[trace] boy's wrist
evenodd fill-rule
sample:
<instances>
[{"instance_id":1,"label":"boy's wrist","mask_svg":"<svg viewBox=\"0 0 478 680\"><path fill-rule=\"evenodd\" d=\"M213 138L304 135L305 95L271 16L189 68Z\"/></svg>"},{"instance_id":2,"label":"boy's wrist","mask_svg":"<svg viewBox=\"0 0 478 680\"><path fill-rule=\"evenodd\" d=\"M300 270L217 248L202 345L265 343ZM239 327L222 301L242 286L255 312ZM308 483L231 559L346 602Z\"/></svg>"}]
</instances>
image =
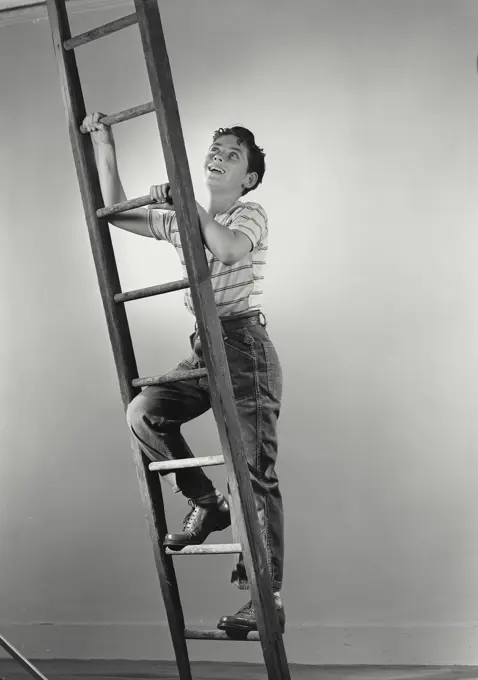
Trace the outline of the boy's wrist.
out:
<instances>
[{"instance_id":1,"label":"boy's wrist","mask_svg":"<svg viewBox=\"0 0 478 680\"><path fill-rule=\"evenodd\" d=\"M114 141L113 140L111 141L94 141L94 149L100 152L107 153L111 153L116 154L116 149Z\"/></svg>"}]
</instances>

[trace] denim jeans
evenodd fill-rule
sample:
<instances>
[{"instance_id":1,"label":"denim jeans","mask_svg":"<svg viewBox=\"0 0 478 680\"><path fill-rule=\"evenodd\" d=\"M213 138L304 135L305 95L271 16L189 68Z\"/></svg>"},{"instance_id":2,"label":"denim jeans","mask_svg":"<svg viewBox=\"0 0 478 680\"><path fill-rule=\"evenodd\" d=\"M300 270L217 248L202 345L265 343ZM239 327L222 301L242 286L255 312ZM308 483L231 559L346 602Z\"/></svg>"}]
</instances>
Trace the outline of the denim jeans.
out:
<instances>
[{"instance_id":1,"label":"denim jeans","mask_svg":"<svg viewBox=\"0 0 478 680\"><path fill-rule=\"evenodd\" d=\"M282 369L277 353L265 327L265 318L262 313L254 312L221 319L223 338L243 440L246 457L271 579L274 591L281 590L283 575L284 545L283 504L275 467L278 452L277 427L282 395ZM181 433L181 425L206 412L211 406L207 377L189 379L163 385L147 387L132 400L127 411L127 424L147 456L154 461L159 461L192 457L192 453ZM176 490L204 505L217 500L214 486L202 468L185 468L175 472ZM199 334L196 330L190 337L192 355L179 363L175 370L190 370L205 367ZM249 589L242 553L232 573L231 582L241 589Z\"/></svg>"}]
</instances>

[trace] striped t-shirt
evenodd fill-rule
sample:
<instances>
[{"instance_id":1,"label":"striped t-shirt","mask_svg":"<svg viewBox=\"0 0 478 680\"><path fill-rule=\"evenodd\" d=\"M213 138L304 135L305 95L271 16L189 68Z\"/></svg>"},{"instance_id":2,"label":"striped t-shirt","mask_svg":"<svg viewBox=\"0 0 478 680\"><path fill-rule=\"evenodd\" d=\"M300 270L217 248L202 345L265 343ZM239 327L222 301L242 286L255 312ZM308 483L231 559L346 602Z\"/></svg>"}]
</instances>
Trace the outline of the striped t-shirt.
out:
<instances>
[{"instance_id":1,"label":"striped t-shirt","mask_svg":"<svg viewBox=\"0 0 478 680\"><path fill-rule=\"evenodd\" d=\"M246 234L251 240L253 247L244 258L232 265L224 265L206 248L206 253L212 285L219 316L227 316L261 308L263 291L262 290L263 273L268 245L268 220L264 209L258 203L237 201L225 212L216 214L214 218L219 224ZM183 268L183 276L187 278L184 256L175 212L149 208L148 213L148 221L150 232L155 239L168 241L175 247ZM193 315L194 309L189 288L185 293L184 304Z\"/></svg>"}]
</instances>

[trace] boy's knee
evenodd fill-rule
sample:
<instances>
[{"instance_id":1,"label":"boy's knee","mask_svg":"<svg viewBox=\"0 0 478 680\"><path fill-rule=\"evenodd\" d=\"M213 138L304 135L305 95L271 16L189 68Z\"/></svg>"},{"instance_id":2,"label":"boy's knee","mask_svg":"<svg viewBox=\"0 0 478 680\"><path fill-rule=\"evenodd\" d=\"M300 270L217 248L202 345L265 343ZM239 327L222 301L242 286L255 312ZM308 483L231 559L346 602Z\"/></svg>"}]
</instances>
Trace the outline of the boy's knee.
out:
<instances>
[{"instance_id":1,"label":"boy's knee","mask_svg":"<svg viewBox=\"0 0 478 680\"><path fill-rule=\"evenodd\" d=\"M164 430L170 423L156 401L149 396L147 389L137 395L129 404L126 411L126 418L127 424L132 433L143 439L143 434L147 432L152 428L158 433Z\"/></svg>"},{"instance_id":2,"label":"boy's knee","mask_svg":"<svg viewBox=\"0 0 478 680\"><path fill-rule=\"evenodd\" d=\"M144 418L146 411L144 404L144 400L140 398L143 395L139 394L129 403L126 412L126 418L127 424L129 428L133 433L137 433L140 428Z\"/></svg>"}]
</instances>

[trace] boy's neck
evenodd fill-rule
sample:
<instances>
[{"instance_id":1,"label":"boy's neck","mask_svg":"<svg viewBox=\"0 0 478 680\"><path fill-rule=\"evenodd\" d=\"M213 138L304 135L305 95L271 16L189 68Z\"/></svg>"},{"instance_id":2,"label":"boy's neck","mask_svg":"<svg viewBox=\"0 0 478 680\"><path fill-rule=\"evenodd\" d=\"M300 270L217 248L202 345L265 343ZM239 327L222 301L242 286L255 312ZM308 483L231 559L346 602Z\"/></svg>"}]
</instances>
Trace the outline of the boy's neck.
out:
<instances>
[{"instance_id":1,"label":"boy's neck","mask_svg":"<svg viewBox=\"0 0 478 680\"><path fill-rule=\"evenodd\" d=\"M241 197L237 193L233 194L218 194L210 193L207 201L206 208L208 213L214 217L216 214L225 212L231 208L237 201Z\"/></svg>"}]
</instances>

